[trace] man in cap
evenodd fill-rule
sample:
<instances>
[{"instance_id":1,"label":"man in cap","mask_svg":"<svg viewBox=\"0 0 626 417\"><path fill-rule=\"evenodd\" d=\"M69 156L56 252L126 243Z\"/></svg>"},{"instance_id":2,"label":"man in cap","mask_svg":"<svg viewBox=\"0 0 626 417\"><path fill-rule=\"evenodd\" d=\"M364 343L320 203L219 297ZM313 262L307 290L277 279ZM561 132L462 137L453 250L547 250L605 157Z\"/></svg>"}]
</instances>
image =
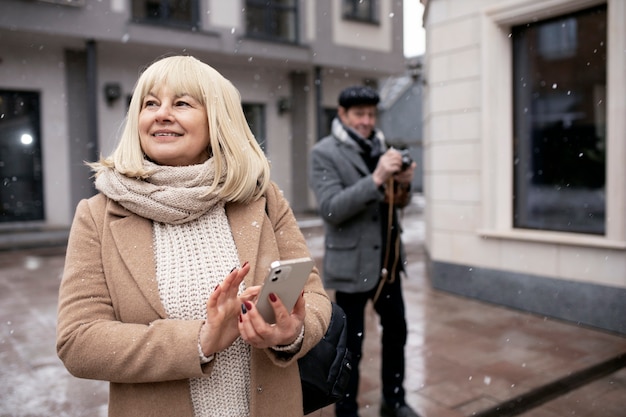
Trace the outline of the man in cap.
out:
<instances>
[{"instance_id":1,"label":"man in cap","mask_svg":"<svg viewBox=\"0 0 626 417\"><path fill-rule=\"evenodd\" d=\"M399 238L400 232L396 206L385 197L393 186L409 190L416 164L397 150L387 147L382 132L376 128L378 93L365 85L345 88L339 95L338 117L333 120L330 135L320 140L312 149L309 177L309 184L316 197L325 228L325 249L323 275L326 288L335 290L335 299L347 315L348 347L353 355L353 366L347 394L335 405L336 417L358 417L359 364L361 359L366 304L370 299L382 325L382 401L380 407L381 417L419 417L406 403L404 386L405 362L404 349L408 335L400 277L404 261L404 249Z\"/></svg>"}]
</instances>

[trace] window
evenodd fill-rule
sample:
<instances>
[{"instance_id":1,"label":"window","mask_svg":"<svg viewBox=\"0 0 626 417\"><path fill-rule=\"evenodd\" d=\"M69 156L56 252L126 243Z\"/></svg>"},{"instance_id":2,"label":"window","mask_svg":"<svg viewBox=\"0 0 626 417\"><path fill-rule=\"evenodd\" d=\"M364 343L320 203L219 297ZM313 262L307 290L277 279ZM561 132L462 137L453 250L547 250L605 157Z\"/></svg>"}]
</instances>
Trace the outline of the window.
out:
<instances>
[{"instance_id":1,"label":"window","mask_svg":"<svg viewBox=\"0 0 626 417\"><path fill-rule=\"evenodd\" d=\"M0 179L2 183L0 189L0 223L40 220L44 220L42 165L40 137L40 124L39 93L18 91L0 90Z\"/></svg>"},{"instance_id":2,"label":"window","mask_svg":"<svg viewBox=\"0 0 626 417\"><path fill-rule=\"evenodd\" d=\"M517 228L534 229L603 235L605 231L606 206L605 201L606 146L607 10L605 5L556 18L513 27L513 140L514 180L513 225Z\"/></svg>"},{"instance_id":3,"label":"window","mask_svg":"<svg viewBox=\"0 0 626 417\"><path fill-rule=\"evenodd\" d=\"M194 28L198 26L199 18L198 7L198 0L132 0L132 14L135 21L147 23L153 23L162 25L177 26L185 28Z\"/></svg>"},{"instance_id":4,"label":"window","mask_svg":"<svg viewBox=\"0 0 626 417\"><path fill-rule=\"evenodd\" d=\"M247 120L249 126L254 136L264 152L267 152L266 146L265 135L265 106L261 104L242 104L244 114Z\"/></svg>"},{"instance_id":5,"label":"window","mask_svg":"<svg viewBox=\"0 0 626 417\"><path fill-rule=\"evenodd\" d=\"M376 23L378 22L378 15L376 7L376 0L343 0L343 15L344 19Z\"/></svg>"},{"instance_id":6,"label":"window","mask_svg":"<svg viewBox=\"0 0 626 417\"><path fill-rule=\"evenodd\" d=\"M260 39L296 43L298 42L298 25L297 0L277 0L273 1L259 0L246 0L246 8L245 15L247 36Z\"/></svg>"}]
</instances>

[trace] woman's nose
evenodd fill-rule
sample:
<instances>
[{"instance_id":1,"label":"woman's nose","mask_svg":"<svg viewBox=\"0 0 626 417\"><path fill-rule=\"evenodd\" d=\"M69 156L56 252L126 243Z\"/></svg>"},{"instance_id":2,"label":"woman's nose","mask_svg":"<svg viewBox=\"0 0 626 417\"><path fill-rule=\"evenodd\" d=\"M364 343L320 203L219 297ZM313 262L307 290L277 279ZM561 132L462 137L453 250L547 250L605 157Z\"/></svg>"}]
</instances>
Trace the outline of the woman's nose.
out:
<instances>
[{"instance_id":1,"label":"woman's nose","mask_svg":"<svg viewBox=\"0 0 626 417\"><path fill-rule=\"evenodd\" d=\"M172 119L172 115L171 106L165 103L162 103L159 107L155 113L155 116L158 121L169 121Z\"/></svg>"}]
</instances>

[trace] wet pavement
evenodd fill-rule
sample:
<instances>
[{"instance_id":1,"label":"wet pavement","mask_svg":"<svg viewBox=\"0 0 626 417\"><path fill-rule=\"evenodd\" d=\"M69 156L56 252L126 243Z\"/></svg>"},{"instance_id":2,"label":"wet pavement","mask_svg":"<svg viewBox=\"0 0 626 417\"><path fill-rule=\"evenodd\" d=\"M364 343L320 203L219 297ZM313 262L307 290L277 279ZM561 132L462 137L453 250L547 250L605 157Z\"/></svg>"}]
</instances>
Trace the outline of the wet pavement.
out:
<instances>
[{"instance_id":1,"label":"wet pavement","mask_svg":"<svg viewBox=\"0 0 626 417\"><path fill-rule=\"evenodd\" d=\"M426 417L496 416L549 417L581 416L626 417L626 337L476 301L434 290L430 286L425 265L423 207L422 199L417 196L403 215L404 236L408 257L408 272L404 285L409 328L406 389L408 403ZM0 417L58 416L62 417L107 416L107 383L74 378L68 374L55 353L56 298L63 267L65 247L57 245L36 248L29 239L29 249L3 249L0 253ZM380 330L373 310L369 307L362 365L362 380L359 398L361 417L377 417L380 400L379 374ZM301 226L319 266L323 254L323 237L319 219L313 216L299 216ZM311 415L330 417L334 415L332 405Z\"/></svg>"}]
</instances>

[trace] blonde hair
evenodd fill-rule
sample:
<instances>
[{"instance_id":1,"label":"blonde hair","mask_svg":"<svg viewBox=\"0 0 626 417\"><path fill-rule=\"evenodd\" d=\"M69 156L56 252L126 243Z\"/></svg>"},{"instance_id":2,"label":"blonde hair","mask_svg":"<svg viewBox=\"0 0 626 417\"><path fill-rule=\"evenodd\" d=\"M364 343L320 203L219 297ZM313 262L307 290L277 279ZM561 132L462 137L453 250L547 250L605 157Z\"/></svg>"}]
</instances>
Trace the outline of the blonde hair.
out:
<instances>
[{"instance_id":1,"label":"blonde hair","mask_svg":"<svg viewBox=\"0 0 626 417\"><path fill-rule=\"evenodd\" d=\"M248 202L256 199L265 192L270 180L269 163L249 128L242 109L240 94L233 84L212 67L191 56L170 56L156 61L146 68L137 81L130 103L124 127L118 145L111 155L100 159L97 163L89 164L97 174L104 169L112 168L129 177L147 178L152 174L144 168L145 156L141 148L138 125L139 116L145 96L159 86L166 85L177 94L187 94L197 100L206 108L210 140L209 154L214 161L216 174L210 188L209 193L216 193L228 201ZM226 172L225 178L221 181L219 173Z\"/></svg>"}]
</instances>

